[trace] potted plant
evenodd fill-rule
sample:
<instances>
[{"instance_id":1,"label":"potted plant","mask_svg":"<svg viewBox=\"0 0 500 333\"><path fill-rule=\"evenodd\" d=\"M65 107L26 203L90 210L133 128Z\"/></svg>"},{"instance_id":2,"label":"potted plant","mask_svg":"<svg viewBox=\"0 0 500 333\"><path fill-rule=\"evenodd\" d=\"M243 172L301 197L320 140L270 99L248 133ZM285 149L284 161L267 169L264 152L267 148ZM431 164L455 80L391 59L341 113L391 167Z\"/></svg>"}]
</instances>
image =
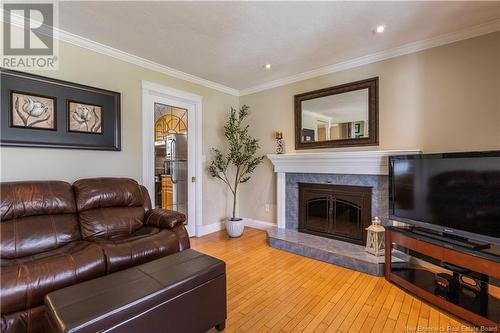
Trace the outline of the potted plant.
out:
<instances>
[{"instance_id":1,"label":"potted plant","mask_svg":"<svg viewBox=\"0 0 500 333\"><path fill-rule=\"evenodd\" d=\"M224 127L224 134L227 140L228 146L228 150L227 154L223 154L220 149L212 148L214 157L210 164L208 170L211 176L222 180L229 188L233 196L233 201L232 216L226 220L226 228L227 232L230 237L239 237L243 233L244 227L244 222L242 218L236 217L237 196L239 185L249 181L253 172L262 161L264 157L256 154L258 149L260 148L258 140L249 135L248 130L249 126L243 124L244 120L249 116L249 106L243 105L238 111L234 108L232 108L227 122Z\"/></svg>"}]
</instances>

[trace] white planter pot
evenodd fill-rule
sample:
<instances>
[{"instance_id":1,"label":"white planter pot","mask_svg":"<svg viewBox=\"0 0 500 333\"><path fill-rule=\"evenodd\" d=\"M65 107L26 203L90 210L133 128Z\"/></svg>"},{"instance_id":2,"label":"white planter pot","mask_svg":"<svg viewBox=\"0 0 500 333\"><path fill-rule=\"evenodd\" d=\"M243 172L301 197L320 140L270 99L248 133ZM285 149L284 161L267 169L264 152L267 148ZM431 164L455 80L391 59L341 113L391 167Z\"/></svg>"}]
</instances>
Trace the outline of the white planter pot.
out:
<instances>
[{"instance_id":1,"label":"white planter pot","mask_svg":"<svg viewBox=\"0 0 500 333\"><path fill-rule=\"evenodd\" d=\"M237 220L231 220L229 217L226 221L226 228L227 234L231 237L235 238L241 236L244 230L244 220L240 218L235 219Z\"/></svg>"}]
</instances>

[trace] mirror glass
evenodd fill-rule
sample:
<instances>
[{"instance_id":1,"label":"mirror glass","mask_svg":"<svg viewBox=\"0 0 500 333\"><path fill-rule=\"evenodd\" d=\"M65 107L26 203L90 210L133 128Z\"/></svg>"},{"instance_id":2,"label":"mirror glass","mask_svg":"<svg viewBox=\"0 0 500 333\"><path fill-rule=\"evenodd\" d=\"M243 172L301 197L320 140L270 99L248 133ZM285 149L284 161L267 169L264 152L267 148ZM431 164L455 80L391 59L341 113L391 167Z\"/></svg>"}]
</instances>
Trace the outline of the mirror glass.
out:
<instances>
[{"instance_id":1,"label":"mirror glass","mask_svg":"<svg viewBox=\"0 0 500 333\"><path fill-rule=\"evenodd\" d=\"M336 140L369 138L369 88L357 90L311 99L301 101L302 118L301 125L301 142L318 142Z\"/></svg>"}]
</instances>

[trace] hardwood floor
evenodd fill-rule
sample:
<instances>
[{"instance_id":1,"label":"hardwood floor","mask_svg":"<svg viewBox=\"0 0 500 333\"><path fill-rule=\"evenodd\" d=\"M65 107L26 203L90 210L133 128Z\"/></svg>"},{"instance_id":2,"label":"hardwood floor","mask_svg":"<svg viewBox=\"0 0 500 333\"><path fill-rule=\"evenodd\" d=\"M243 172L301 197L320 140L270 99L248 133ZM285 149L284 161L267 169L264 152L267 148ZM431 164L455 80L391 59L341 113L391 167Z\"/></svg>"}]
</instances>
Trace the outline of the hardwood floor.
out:
<instances>
[{"instance_id":1,"label":"hardwood floor","mask_svg":"<svg viewBox=\"0 0 500 333\"><path fill-rule=\"evenodd\" d=\"M383 277L376 277L272 248L267 245L265 232L256 229L246 228L244 235L238 239L229 239L224 232L215 233L199 238L191 238L192 248L226 261L227 267L228 316L225 332L419 332L453 332L472 331L471 327L456 318L433 307L389 283Z\"/></svg>"}]
</instances>

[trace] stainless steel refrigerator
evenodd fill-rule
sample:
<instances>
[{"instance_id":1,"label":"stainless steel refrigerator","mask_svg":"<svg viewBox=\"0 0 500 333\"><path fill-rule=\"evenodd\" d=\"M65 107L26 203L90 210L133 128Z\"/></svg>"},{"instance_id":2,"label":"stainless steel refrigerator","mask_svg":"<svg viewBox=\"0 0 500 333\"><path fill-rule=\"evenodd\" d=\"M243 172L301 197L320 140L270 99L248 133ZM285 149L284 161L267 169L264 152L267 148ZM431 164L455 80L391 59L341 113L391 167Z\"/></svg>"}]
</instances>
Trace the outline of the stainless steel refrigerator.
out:
<instances>
[{"instance_id":1,"label":"stainless steel refrigerator","mask_svg":"<svg viewBox=\"0 0 500 333\"><path fill-rule=\"evenodd\" d=\"M187 167L188 155L187 134L171 134L161 141L155 141L155 206L167 209L179 211L187 215Z\"/></svg>"}]
</instances>

